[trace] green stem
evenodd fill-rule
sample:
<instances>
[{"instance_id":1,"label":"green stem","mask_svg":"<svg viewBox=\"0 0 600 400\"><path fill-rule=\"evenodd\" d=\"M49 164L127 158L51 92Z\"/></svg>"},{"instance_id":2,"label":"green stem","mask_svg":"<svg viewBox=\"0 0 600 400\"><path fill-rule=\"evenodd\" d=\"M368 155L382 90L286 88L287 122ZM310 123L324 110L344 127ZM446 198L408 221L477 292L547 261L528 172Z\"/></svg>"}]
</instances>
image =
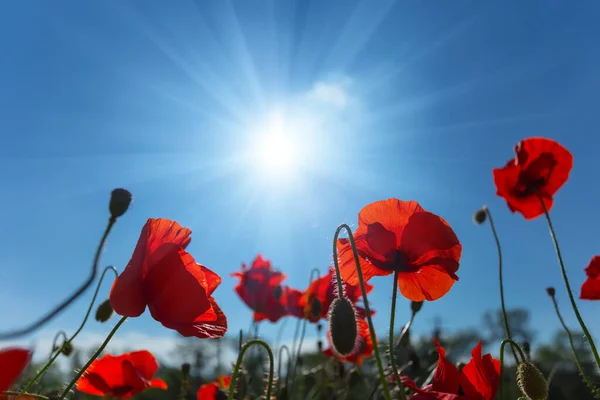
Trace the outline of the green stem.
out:
<instances>
[{"instance_id":1,"label":"green stem","mask_svg":"<svg viewBox=\"0 0 600 400\"><path fill-rule=\"evenodd\" d=\"M570 345L575 359L576 365L586 385L592 392L596 397L597 393L597 390L594 385L586 374L585 374L581 360L577 352L574 344L573 337L570 331L566 325L562 316L559 309L555 296L550 296L552 300L556 313L563 328L568 336Z\"/></svg>"},{"instance_id":2,"label":"green stem","mask_svg":"<svg viewBox=\"0 0 600 400\"><path fill-rule=\"evenodd\" d=\"M362 293L364 306L370 334L372 341L374 344L374 352L384 396L386 400L392 400L387 382L377 344L377 340L371 316L371 313L367 297L367 292L366 290L358 253L351 228L346 224L341 224L336 231L333 240L333 256L339 294L340 297L344 296L343 288L339 266L337 247L337 241L342 228L347 231L348 236L353 253L356 268ZM401 382L398 382L398 387L401 392L404 392L403 386Z\"/></svg>"},{"instance_id":3,"label":"green stem","mask_svg":"<svg viewBox=\"0 0 600 400\"><path fill-rule=\"evenodd\" d=\"M600 358L595 344L589 331L580 314L572 292L561 253L556 235L549 213L542 198L538 196L543 208L550 232L550 234L554 244L561 269L562 275L573 310L592 351L594 358L598 367L600 368Z\"/></svg>"},{"instance_id":4,"label":"green stem","mask_svg":"<svg viewBox=\"0 0 600 400\"><path fill-rule=\"evenodd\" d=\"M508 317L505 305L505 301L503 281L503 262L501 246L497 232L493 220L492 215L488 207L484 207L484 210L487 215L493 235L496 244L498 256L498 264L499 282L501 305L503 319L506 335L508 339L512 339L512 337L508 320ZM517 356L513 347L511 346L513 356L517 361Z\"/></svg>"},{"instance_id":5,"label":"green stem","mask_svg":"<svg viewBox=\"0 0 600 400\"><path fill-rule=\"evenodd\" d=\"M310 310L311 304L311 288L315 273L317 277L316 279L320 279L320 273L318 269L312 269L309 278L309 285L306 293L308 301L307 307L306 305L303 310L304 316L302 323L302 329L300 337L299 345L295 352L295 360L293 372L292 376L295 377L297 365L297 360L300 354L300 353L305 335L306 327Z\"/></svg>"},{"instance_id":6,"label":"green stem","mask_svg":"<svg viewBox=\"0 0 600 400\"><path fill-rule=\"evenodd\" d=\"M504 349L506 344L509 343L513 347L513 352L515 347L516 347L521 357L522 362L525 362L526 359L519 345L511 339L505 339L501 342L500 351L500 400L504 400ZM517 357L514 357L518 366L520 363Z\"/></svg>"},{"instance_id":7,"label":"green stem","mask_svg":"<svg viewBox=\"0 0 600 400\"><path fill-rule=\"evenodd\" d=\"M25 394L30 398L38 399L49 400L49 398L45 396L36 394L28 393ZM4 391L0 393L8 396L18 396L20 393L16 391Z\"/></svg>"},{"instance_id":8,"label":"green stem","mask_svg":"<svg viewBox=\"0 0 600 400\"><path fill-rule=\"evenodd\" d=\"M289 348L284 345L279 348L278 353L278 367L277 372L279 376L279 379L277 380L276 387L276 391L279 395L279 389L281 381L281 373L282 375L281 367L282 351L285 350L287 354L288 365L286 369L286 382L285 386L287 389L288 385L288 379L290 372L291 362L291 358Z\"/></svg>"},{"instance_id":9,"label":"green stem","mask_svg":"<svg viewBox=\"0 0 600 400\"><path fill-rule=\"evenodd\" d=\"M86 281L68 298L44 316L37 321L24 328L19 329L3 333L0 333L0 341L11 339L28 334L43 326L67 308L70 304L84 293L93 282L97 274L98 265L102 251L107 238L117 219L110 218L96 251L90 275Z\"/></svg>"},{"instance_id":10,"label":"green stem","mask_svg":"<svg viewBox=\"0 0 600 400\"><path fill-rule=\"evenodd\" d=\"M248 348L255 344L263 347L267 352L269 359L269 374L266 391L265 399L271 399L271 392L274 375L274 359L272 351L268 344L263 341L259 339L254 339L245 343L242 348L238 356L237 361L233 370L231 381L228 394L228 400L233 400L234 396L235 388L237 384L237 380L242 360L244 355Z\"/></svg>"},{"instance_id":11,"label":"green stem","mask_svg":"<svg viewBox=\"0 0 600 400\"><path fill-rule=\"evenodd\" d=\"M279 346L283 332L284 331L290 318L284 318L280 325L278 332L276 336L274 347L275 349L279 348Z\"/></svg>"},{"instance_id":12,"label":"green stem","mask_svg":"<svg viewBox=\"0 0 600 400\"><path fill-rule=\"evenodd\" d=\"M105 340L99 348L84 366L79 371L67 386L59 399L60 400L64 399L71 389L90 366L99 356L106 347L119 328L125 321L127 318L126 316L122 317L111 331Z\"/></svg>"},{"instance_id":13,"label":"green stem","mask_svg":"<svg viewBox=\"0 0 600 400\"><path fill-rule=\"evenodd\" d=\"M115 279L118 275L116 270L113 266L109 266L104 269L97 286L86 314L82 322L76 332L67 340L63 344L59 350L51 356L48 362L38 373L34 378L29 381L25 387L21 390L20 394L17 399L22 395L41 377L46 373L49 368L58 357L61 353L62 348L66 345L71 344L72 342L78 335L83 329L88 319L92 309L102 283L104 278L107 271L111 270L115 275Z\"/></svg>"},{"instance_id":14,"label":"green stem","mask_svg":"<svg viewBox=\"0 0 600 400\"><path fill-rule=\"evenodd\" d=\"M58 331L53 340L51 350L49 357L49 360L52 360L55 351L57 351L59 354L67 342L68 340L67 336L65 332L61 330L62 331ZM63 340L61 346L57 346L57 342L59 337L61 337L62 335Z\"/></svg>"},{"instance_id":15,"label":"green stem","mask_svg":"<svg viewBox=\"0 0 600 400\"><path fill-rule=\"evenodd\" d=\"M292 352L292 356L295 357L296 356L296 352L295 350L302 321L302 319L298 318L296 322L296 325L294 333L291 351Z\"/></svg>"},{"instance_id":16,"label":"green stem","mask_svg":"<svg viewBox=\"0 0 600 400\"><path fill-rule=\"evenodd\" d=\"M394 325L396 308L396 304L398 285L398 271L394 271L393 286L390 321L389 338L389 354L392 371L394 375L395 379L399 386L399 398L402 400L406 399L405 391L403 389L400 376L397 369L395 357L396 349L394 345ZM414 312L413 315L414 318Z\"/></svg>"},{"instance_id":17,"label":"green stem","mask_svg":"<svg viewBox=\"0 0 600 400\"><path fill-rule=\"evenodd\" d=\"M547 386L548 392L550 392L550 388L552 381L554 378L558 369L560 362L557 362L552 368L548 376L547 381Z\"/></svg>"}]
</instances>

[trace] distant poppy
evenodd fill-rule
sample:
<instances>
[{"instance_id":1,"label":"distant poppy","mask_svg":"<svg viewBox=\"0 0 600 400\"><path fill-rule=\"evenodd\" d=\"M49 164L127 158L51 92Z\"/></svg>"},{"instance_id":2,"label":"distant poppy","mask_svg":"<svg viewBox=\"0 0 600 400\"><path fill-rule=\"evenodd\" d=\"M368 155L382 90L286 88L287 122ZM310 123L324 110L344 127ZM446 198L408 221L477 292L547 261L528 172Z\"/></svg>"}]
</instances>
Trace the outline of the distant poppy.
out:
<instances>
[{"instance_id":1,"label":"distant poppy","mask_svg":"<svg viewBox=\"0 0 600 400\"><path fill-rule=\"evenodd\" d=\"M327 318L328 311L332 301L338 296L337 283L334 270L330 269L327 275L314 280L305 291L302 295L299 303L302 310L303 315L306 310L307 319L312 322L317 322L321 319ZM351 285L343 281L344 294L354 304L361 298L362 294L360 287ZM365 317L365 310L361 307L356 307L357 313L359 317ZM365 288L368 294L375 287L366 282ZM302 314L298 317L303 318Z\"/></svg>"},{"instance_id":2,"label":"distant poppy","mask_svg":"<svg viewBox=\"0 0 600 400\"><path fill-rule=\"evenodd\" d=\"M415 392L409 399L414 400L494 400L498 389L500 369L500 362L489 354L482 356L482 347L481 340L472 352L472 358L466 366L459 372L456 366L445 359L445 349L434 339L437 348L439 359L431 384L423 388L419 388L409 377L401 376L404 386Z\"/></svg>"},{"instance_id":3,"label":"distant poppy","mask_svg":"<svg viewBox=\"0 0 600 400\"><path fill-rule=\"evenodd\" d=\"M335 353L331 344L331 337L329 331L327 336L330 343L330 348L325 350L324 354L332 358L336 358L340 361L353 363L359 366L363 364L365 358L368 358L372 355L374 347L370 334L368 323L363 319L359 319L357 322L357 344L355 350L349 355L345 357L342 357Z\"/></svg>"},{"instance_id":4,"label":"distant poppy","mask_svg":"<svg viewBox=\"0 0 600 400\"><path fill-rule=\"evenodd\" d=\"M375 276L383 276L398 272L398 285L401 293L411 301L435 300L444 296L458 279L457 273L462 247L455 233L444 219L425 210L416 201L404 201L392 198L387 200L377 201L366 206L359 212L359 224L354 234L354 238L358 252L363 275L366 281ZM339 239L337 245L342 278L351 285L358 285L359 282L352 250L348 239Z\"/></svg>"},{"instance_id":5,"label":"distant poppy","mask_svg":"<svg viewBox=\"0 0 600 400\"><path fill-rule=\"evenodd\" d=\"M585 270L587 277L581 288L581 293L580 298L586 300L600 300L600 256L594 256L588 265Z\"/></svg>"},{"instance_id":6,"label":"distant poppy","mask_svg":"<svg viewBox=\"0 0 600 400\"><path fill-rule=\"evenodd\" d=\"M554 195L567 180L573 165L573 156L568 150L558 143L549 139L536 137L522 140L515 148L515 158L511 160L502 168L494 169L493 174L498 196L503 197L507 202L509 209L513 212L520 212L528 220L538 217L544 213L540 197L548 211L552 208Z\"/></svg>"},{"instance_id":7,"label":"distant poppy","mask_svg":"<svg viewBox=\"0 0 600 400\"><path fill-rule=\"evenodd\" d=\"M286 276L283 272L273 270L270 261L263 258L261 254L258 254L249 269L243 262L241 271L229 274L231 276L239 278L240 280L235 289L239 296L246 305L254 311L260 313L264 312L268 307L266 303L274 297L278 300L280 293L276 292L281 289L281 283L285 280Z\"/></svg>"},{"instance_id":8,"label":"distant poppy","mask_svg":"<svg viewBox=\"0 0 600 400\"><path fill-rule=\"evenodd\" d=\"M152 379L158 369L158 365L153 355L147 351L136 351L116 356L108 354L99 359L95 360L79 379L76 385L77 390L91 395L124 398L129 398L149 388L167 389L167 384L161 379Z\"/></svg>"},{"instance_id":9,"label":"distant poppy","mask_svg":"<svg viewBox=\"0 0 600 400\"><path fill-rule=\"evenodd\" d=\"M181 227L177 222L163 219L149 219L143 228L132 257L125 269L114 282L110 296L110 302L115 312L123 316L136 317L142 314L147 306L153 318L160 322L166 327L177 331L184 336L195 336L201 338L213 338L222 337L227 329L226 317L211 295L221 282L221 278L211 270L197 263L185 249L191 239L191 230Z\"/></svg>"},{"instance_id":10,"label":"distant poppy","mask_svg":"<svg viewBox=\"0 0 600 400\"><path fill-rule=\"evenodd\" d=\"M197 393L197 400L216 400L227 399L227 392L229 388L231 381L231 376L218 376L216 380L210 383L200 386L200 387Z\"/></svg>"},{"instance_id":11,"label":"distant poppy","mask_svg":"<svg viewBox=\"0 0 600 400\"><path fill-rule=\"evenodd\" d=\"M281 286L270 292L269 296L265 296L265 307L263 308L264 312L253 312L253 318L256 323L267 319L272 322L276 322L281 318L287 316L295 316L302 319L303 313L303 309L299 302L302 296L302 292L286 286Z\"/></svg>"},{"instance_id":12,"label":"distant poppy","mask_svg":"<svg viewBox=\"0 0 600 400\"><path fill-rule=\"evenodd\" d=\"M7 348L0 351L0 399L2 393L8 390L21 374L28 364L31 358L31 352L28 350L20 348Z\"/></svg>"},{"instance_id":13,"label":"distant poppy","mask_svg":"<svg viewBox=\"0 0 600 400\"><path fill-rule=\"evenodd\" d=\"M241 271L230 274L232 276L241 279L235 287L236 292L245 304L254 311L254 320L258 322L265 319L275 322L287 315L291 315L292 309L296 306L301 293L282 284L286 277L284 273L272 269L271 262L258 254L249 269L244 262Z\"/></svg>"}]
</instances>

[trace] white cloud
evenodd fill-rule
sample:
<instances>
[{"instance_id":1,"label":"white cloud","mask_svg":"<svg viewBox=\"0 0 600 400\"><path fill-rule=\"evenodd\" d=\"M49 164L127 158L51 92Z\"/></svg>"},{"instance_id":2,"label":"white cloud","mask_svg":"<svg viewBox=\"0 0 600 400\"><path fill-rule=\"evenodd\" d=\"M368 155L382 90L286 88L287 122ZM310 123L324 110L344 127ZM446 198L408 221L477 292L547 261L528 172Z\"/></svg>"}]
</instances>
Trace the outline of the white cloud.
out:
<instances>
[{"instance_id":1,"label":"white cloud","mask_svg":"<svg viewBox=\"0 0 600 400\"><path fill-rule=\"evenodd\" d=\"M347 77L338 77L334 79L324 80L315 82L311 89L307 92L305 97L310 101L335 107L338 109L345 109L357 103L358 99L351 94L349 90L352 84L352 80Z\"/></svg>"}]
</instances>

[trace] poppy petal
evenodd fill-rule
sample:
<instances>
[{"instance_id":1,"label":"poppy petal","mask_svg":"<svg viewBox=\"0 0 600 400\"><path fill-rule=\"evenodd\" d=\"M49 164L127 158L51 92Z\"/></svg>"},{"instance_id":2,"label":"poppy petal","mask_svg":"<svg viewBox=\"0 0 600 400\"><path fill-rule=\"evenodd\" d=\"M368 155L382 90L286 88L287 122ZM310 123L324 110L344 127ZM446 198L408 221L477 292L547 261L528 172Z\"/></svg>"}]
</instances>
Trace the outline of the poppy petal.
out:
<instances>
[{"instance_id":1,"label":"poppy petal","mask_svg":"<svg viewBox=\"0 0 600 400\"><path fill-rule=\"evenodd\" d=\"M402 228L407 224L409 219L414 213L424 211L424 209L415 201L404 201L394 198L373 202L364 207L359 213L358 220L360 226L367 226L373 224L379 223L387 230L393 232L401 233Z\"/></svg>"},{"instance_id":2,"label":"poppy petal","mask_svg":"<svg viewBox=\"0 0 600 400\"><path fill-rule=\"evenodd\" d=\"M412 301L418 302L426 300L433 301L443 297L451 288L456 281L445 269L438 267L431 267L427 266L419 269L418 273L406 273L400 272L398 275L398 287L403 296Z\"/></svg>"},{"instance_id":3,"label":"poppy petal","mask_svg":"<svg viewBox=\"0 0 600 400\"><path fill-rule=\"evenodd\" d=\"M123 316L136 317L142 314L146 307L143 290L143 279L146 273L148 259L162 244L169 243L185 248L191 240L191 230L182 227L175 221L164 219L151 219L147 221L142 230L131 259L124 270L114 282L110 294L111 305L116 312Z\"/></svg>"},{"instance_id":4,"label":"poppy petal","mask_svg":"<svg viewBox=\"0 0 600 400\"><path fill-rule=\"evenodd\" d=\"M207 286L206 287L207 291L207 295L211 295L220 284L222 282L222 278L217 274L208 268L202 265L198 264L204 273L206 281Z\"/></svg>"},{"instance_id":5,"label":"poppy petal","mask_svg":"<svg viewBox=\"0 0 600 400\"><path fill-rule=\"evenodd\" d=\"M587 300L600 300L600 256L594 256L588 265L585 269L586 274L588 278L584 283L581 288L581 293L580 298Z\"/></svg>"},{"instance_id":6,"label":"poppy petal","mask_svg":"<svg viewBox=\"0 0 600 400\"><path fill-rule=\"evenodd\" d=\"M356 265L352 248L348 238L338 239L337 246L340 272L342 279L349 284L354 286L359 285L358 273L356 269ZM355 237L355 243L359 252L359 258L360 266L363 276L365 282L374 276L385 276L394 273L390 270L383 270L378 268L361 256L361 250L368 247L364 236Z\"/></svg>"},{"instance_id":7,"label":"poppy petal","mask_svg":"<svg viewBox=\"0 0 600 400\"><path fill-rule=\"evenodd\" d=\"M438 353L438 362L432 381L432 389L437 392L456 394L458 393L460 385L460 374L455 365L445 359L445 350L435 338L434 340Z\"/></svg>"},{"instance_id":8,"label":"poppy petal","mask_svg":"<svg viewBox=\"0 0 600 400\"><path fill-rule=\"evenodd\" d=\"M31 359L31 353L29 350L18 348L9 348L0 351L0 365L2 366L2 370L0 373L0 393L9 389L10 387L17 379L21 374Z\"/></svg>"},{"instance_id":9,"label":"poppy petal","mask_svg":"<svg viewBox=\"0 0 600 400\"><path fill-rule=\"evenodd\" d=\"M177 332L186 337L190 337L194 336L200 338L219 338L224 336L227 330L227 320L225 315L212 297L210 297L209 300L211 306L208 310L191 322L184 322L180 323L176 322L169 322L159 321L167 328L176 330Z\"/></svg>"},{"instance_id":10,"label":"poppy petal","mask_svg":"<svg viewBox=\"0 0 600 400\"><path fill-rule=\"evenodd\" d=\"M453 230L444 219L432 213L424 211L414 214L407 225L404 229L401 239L400 248L404 254L406 254L412 266L419 267L423 265L441 265L444 269L449 268L448 272L455 273L458 269L458 262L461 256L462 246ZM453 262L437 264L436 260L447 260Z\"/></svg>"},{"instance_id":11,"label":"poppy petal","mask_svg":"<svg viewBox=\"0 0 600 400\"><path fill-rule=\"evenodd\" d=\"M144 281L144 296L148 304L152 317L158 321L165 324L191 323L210 308L207 292L207 284L205 274L193 257L182 248L174 248L168 244L171 249L161 260L150 267Z\"/></svg>"},{"instance_id":12,"label":"poppy petal","mask_svg":"<svg viewBox=\"0 0 600 400\"><path fill-rule=\"evenodd\" d=\"M149 381L149 385L150 387L159 389L166 390L168 389L168 386L166 382L162 379L154 379Z\"/></svg>"},{"instance_id":13,"label":"poppy petal","mask_svg":"<svg viewBox=\"0 0 600 400\"><path fill-rule=\"evenodd\" d=\"M488 354L482 358L482 344L481 340L472 352L472 358L468 364L463 368L461 378L461 385L466 397L470 399L489 400L493 400L497 392L500 367L499 361L494 359Z\"/></svg>"},{"instance_id":14,"label":"poppy petal","mask_svg":"<svg viewBox=\"0 0 600 400\"><path fill-rule=\"evenodd\" d=\"M128 353L128 359L131 363L134 368L139 372L144 379L149 380L155 375L158 370L158 364L154 356L148 351L142 350Z\"/></svg>"}]
</instances>

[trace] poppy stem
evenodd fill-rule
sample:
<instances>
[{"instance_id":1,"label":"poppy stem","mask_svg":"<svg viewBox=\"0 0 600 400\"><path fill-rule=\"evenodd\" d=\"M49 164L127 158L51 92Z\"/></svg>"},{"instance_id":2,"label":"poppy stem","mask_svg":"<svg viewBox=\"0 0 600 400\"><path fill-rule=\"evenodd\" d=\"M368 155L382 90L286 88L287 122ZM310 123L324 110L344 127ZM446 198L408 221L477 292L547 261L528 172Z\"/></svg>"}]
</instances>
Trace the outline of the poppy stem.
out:
<instances>
[{"instance_id":1,"label":"poppy stem","mask_svg":"<svg viewBox=\"0 0 600 400\"><path fill-rule=\"evenodd\" d=\"M72 343L72 342L78 335L83 329L88 319L92 309L102 283L104 278L107 271L112 271L115 275L115 280L118 275L117 270L112 266L108 266L103 271L89 306L86 314L81 324L77 330L69 339L64 342L59 350L51 356L48 362L38 373L35 377L28 382L26 386L22 389L20 393L15 400L17 400L20 396L25 395L25 392L39 379L46 373L49 368L58 357L61 353L62 348Z\"/></svg>"},{"instance_id":2,"label":"poppy stem","mask_svg":"<svg viewBox=\"0 0 600 400\"><path fill-rule=\"evenodd\" d=\"M31 333L47 323L67 308L70 304L84 293L93 282L97 274L98 265L102 251L107 238L112 228L116 221L116 218L111 217L105 229L96 251L90 275L86 281L69 297L43 317L24 328L2 333L0 333L0 340L6 340L11 339Z\"/></svg>"},{"instance_id":3,"label":"poppy stem","mask_svg":"<svg viewBox=\"0 0 600 400\"><path fill-rule=\"evenodd\" d=\"M90 366L99 356L106 347L121 325L125 322L128 317L122 317L111 331L105 340L102 344L94 354L83 367L79 371L67 386L59 399L60 400L64 399L67 395L71 389Z\"/></svg>"},{"instance_id":4,"label":"poppy stem","mask_svg":"<svg viewBox=\"0 0 600 400\"><path fill-rule=\"evenodd\" d=\"M399 386L399 397L401 400L405 400L406 396L404 390L402 386L400 375L397 369L395 357L396 353L396 349L394 345L394 325L396 309L396 304L398 285L398 271L395 271L393 280L394 280L393 286L391 308L390 322L389 337L389 355L391 367L395 379ZM414 313L413 312L413 318L411 318L411 322L414 317Z\"/></svg>"},{"instance_id":5,"label":"poppy stem","mask_svg":"<svg viewBox=\"0 0 600 400\"><path fill-rule=\"evenodd\" d=\"M567 274L554 228L548 211L542 198L538 195L543 208L550 232L550 235L553 241L563 277L569 298L577 319L588 342L592 351L596 364L600 369L600 357L592 337L582 317L581 316L571 289Z\"/></svg>"},{"instance_id":6,"label":"poppy stem","mask_svg":"<svg viewBox=\"0 0 600 400\"><path fill-rule=\"evenodd\" d=\"M342 229L346 230L352 249L356 268L364 303L365 312L369 328L369 333L374 344L373 349L379 374L384 396L386 400L391 400L391 396L382 363L377 344L377 339L372 321L370 308L368 302L366 290L358 253L351 228L346 224L340 224L336 230L333 240L333 257L338 287L339 295L341 297L345 296L343 289L342 281L339 266L337 246L337 240ZM402 383L398 381L398 387L401 392L404 392Z\"/></svg>"},{"instance_id":7,"label":"poppy stem","mask_svg":"<svg viewBox=\"0 0 600 400\"><path fill-rule=\"evenodd\" d=\"M53 340L51 350L49 357L49 361L52 360L55 351L59 352L60 353L62 349L68 340L66 333L62 330L58 331ZM61 338L62 336L63 340L61 346L57 346L57 342L60 336Z\"/></svg>"},{"instance_id":8,"label":"poppy stem","mask_svg":"<svg viewBox=\"0 0 600 400\"><path fill-rule=\"evenodd\" d=\"M504 291L503 278L503 262L501 245L499 239L493 220L492 215L488 207L484 205L483 209L487 215L494 239L496 244L498 256L498 264L499 282L500 294L501 306L505 331L506 335L508 339L512 339L505 303ZM513 347L511 346L512 353L516 362L517 356L515 351Z\"/></svg>"},{"instance_id":9,"label":"poppy stem","mask_svg":"<svg viewBox=\"0 0 600 400\"><path fill-rule=\"evenodd\" d=\"M273 353L271 349L266 342L259 339L254 339L247 342L243 345L241 350L238 356L237 361L233 370L231 381L228 394L228 400L233 400L239 371L243 357L248 348L254 345L259 345L263 347L267 352L269 359L269 374L266 391L265 399L271 399L271 391L273 382L274 374L274 360Z\"/></svg>"},{"instance_id":10,"label":"poppy stem","mask_svg":"<svg viewBox=\"0 0 600 400\"><path fill-rule=\"evenodd\" d=\"M288 363L286 370L286 382L285 386L287 389L288 385L288 379L290 371L291 363L291 358L289 348L285 345L283 345L279 348L278 353L278 367L277 372L279 376L279 379L277 380L276 387L276 391L278 395L279 391L281 379L281 373L282 375L281 367L282 351L285 350L287 354L287 361L288 359L287 365Z\"/></svg>"},{"instance_id":11,"label":"poppy stem","mask_svg":"<svg viewBox=\"0 0 600 400\"><path fill-rule=\"evenodd\" d=\"M516 356L515 359L518 366L522 362L525 362L526 359L519 345L511 339L506 338L501 342L500 351L500 400L504 400L504 350L506 343L510 344L514 352L514 347L516 347L521 357L521 361L520 363Z\"/></svg>"},{"instance_id":12,"label":"poppy stem","mask_svg":"<svg viewBox=\"0 0 600 400\"><path fill-rule=\"evenodd\" d=\"M289 321L289 318L284 318L280 325L278 332L276 336L274 347L276 349L278 349L280 344L282 335L283 335L283 331L284 331L288 321Z\"/></svg>"},{"instance_id":13,"label":"poppy stem","mask_svg":"<svg viewBox=\"0 0 600 400\"><path fill-rule=\"evenodd\" d=\"M49 398L45 396L36 394L29 393L25 393L26 396L33 399L38 399L49 400ZM16 391L5 391L0 393L3 395L10 396L16 396L20 395L20 393Z\"/></svg>"},{"instance_id":14,"label":"poppy stem","mask_svg":"<svg viewBox=\"0 0 600 400\"><path fill-rule=\"evenodd\" d=\"M573 341L573 337L562 316L559 309L557 301L554 295L550 295L557 315L562 326L566 333L567 333L571 349L574 355L576 365L581 375L583 380L586 385L590 390L595 397L599 394L597 389L586 374L585 374L581 360L577 352Z\"/></svg>"},{"instance_id":15,"label":"poppy stem","mask_svg":"<svg viewBox=\"0 0 600 400\"><path fill-rule=\"evenodd\" d=\"M315 273L316 275L316 279L320 279L320 274L319 270L315 268L316 269L312 269L309 278L309 284L306 295L307 295L308 303L304 308L303 312L304 316L302 323L302 329L300 337L299 345L295 352L295 359L293 371L293 377L295 378L296 371L297 365L297 360L299 356L302 347L306 329L307 322L311 307L311 284L313 281Z\"/></svg>"}]
</instances>

